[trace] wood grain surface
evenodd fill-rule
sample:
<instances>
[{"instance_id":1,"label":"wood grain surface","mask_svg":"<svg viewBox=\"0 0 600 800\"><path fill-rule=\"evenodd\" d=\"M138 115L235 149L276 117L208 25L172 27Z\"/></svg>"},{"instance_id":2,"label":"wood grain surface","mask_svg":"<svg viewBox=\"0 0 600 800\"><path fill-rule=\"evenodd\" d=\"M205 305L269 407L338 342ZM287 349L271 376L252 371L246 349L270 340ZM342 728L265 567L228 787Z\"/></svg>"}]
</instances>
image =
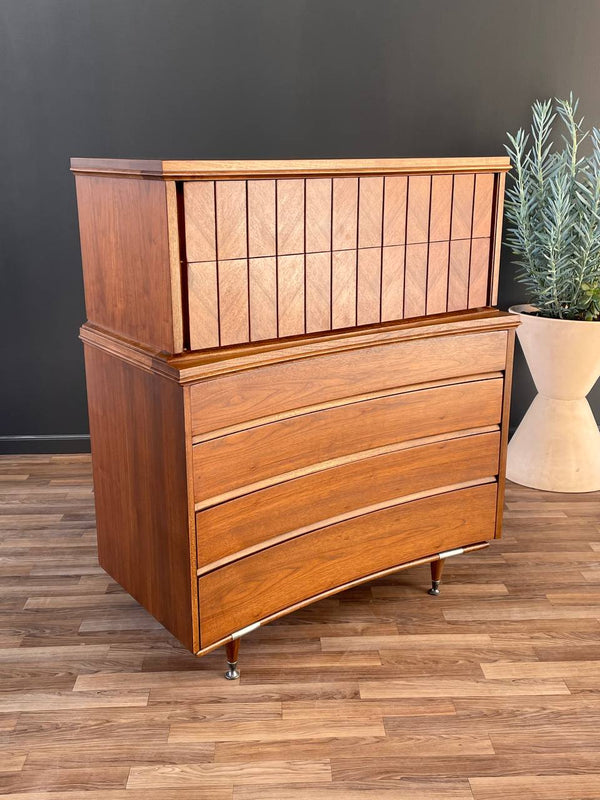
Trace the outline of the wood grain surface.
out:
<instances>
[{"instance_id":1,"label":"wood grain surface","mask_svg":"<svg viewBox=\"0 0 600 800\"><path fill-rule=\"evenodd\" d=\"M419 800L430 795L461 800L595 800L600 794L600 752L596 735L600 720L600 494L560 495L507 485L504 538L480 553L447 560L440 598L428 598L429 567L417 567L331 597L246 636L241 646L241 682L224 682L222 650L197 660L98 567L89 455L51 456L3 456L0 460L0 659L2 670L0 708L0 792L10 800L369 800ZM489 609L486 621L472 619L472 608Z\"/></svg>"},{"instance_id":2,"label":"wood grain surface","mask_svg":"<svg viewBox=\"0 0 600 800\"><path fill-rule=\"evenodd\" d=\"M182 641L191 647L196 637L194 626L195 590L189 579L189 562L195 551L195 542L190 539L183 400L183 392L174 382L152 375L95 348L85 346L85 357L90 431L94 457L94 481L98 530L99 561L120 583ZM157 497L169 499L165 502L157 502Z\"/></svg>"},{"instance_id":3,"label":"wood grain surface","mask_svg":"<svg viewBox=\"0 0 600 800\"><path fill-rule=\"evenodd\" d=\"M132 179L108 178L90 175L78 175L76 181L79 225L87 318L105 330L169 352L182 352L183 346L180 331L183 323L175 318L181 314L181 306L173 295L169 237L172 232L167 213L167 193L165 184Z\"/></svg>"},{"instance_id":4,"label":"wood grain surface","mask_svg":"<svg viewBox=\"0 0 600 800\"><path fill-rule=\"evenodd\" d=\"M505 368L507 335L505 330L458 335L449 335L377 346L340 353L334 353L264 366L195 383L191 387L192 434L206 434L243 423L329 402L395 388L434 381L447 381L465 376L497 372Z\"/></svg>"},{"instance_id":5,"label":"wood grain surface","mask_svg":"<svg viewBox=\"0 0 600 800\"><path fill-rule=\"evenodd\" d=\"M303 535L266 549L201 576L198 587L201 629L201 646L205 647L229 634L307 598L361 577L427 555L493 538L495 526L496 483L488 484L449 492L374 511Z\"/></svg>"},{"instance_id":6,"label":"wood grain surface","mask_svg":"<svg viewBox=\"0 0 600 800\"><path fill-rule=\"evenodd\" d=\"M496 425L501 421L503 382L500 377L399 393L346 404L280 420L198 443L193 448L194 495L196 503L206 503L217 496L246 493L261 482L281 482L285 477L299 470L315 471L322 464L401 442L473 428Z\"/></svg>"},{"instance_id":7,"label":"wood grain surface","mask_svg":"<svg viewBox=\"0 0 600 800\"><path fill-rule=\"evenodd\" d=\"M423 174L418 171L407 175L372 175L265 179L197 181L184 183L186 257L188 264L188 292L192 348L200 349L312 332L335 330L490 305L499 240L494 216L499 210L499 184L504 173ZM203 309L216 307L218 315L231 316L231 310L223 306L210 272L197 269L196 261L217 262L218 273L229 271L226 261L246 259L273 258L278 294L263 295L260 305L239 294L234 309L240 320L226 319L223 324L236 334L217 339L210 315L207 333L198 330L204 325ZM330 307L314 310L316 296ZM298 269L290 270L289 258L298 259ZM296 281L301 277L303 289L299 293ZM276 317L276 333L272 333L272 317ZM291 303L285 294L294 295Z\"/></svg>"},{"instance_id":8,"label":"wood grain surface","mask_svg":"<svg viewBox=\"0 0 600 800\"><path fill-rule=\"evenodd\" d=\"M137 160L131 159L71 158L71 170L75 173L125 174L151 178L180 179L235 178L248 176L259 177L350 174L378 173L382 174L427 173L444 174L480 171L489 172L507 172L510 168L510 159L504 155L490 157L341 159L231 160Z\"/></svg>"},{"instance_id":9,"label":"wood grain surface","mask_svg":"<svg viewBox=\"0 0 600 800\"><path fill-rule=\"evenodd\" d=\"M264 546L265 542L322 526L329 519L353 516L366 507L388 503L398 498L448 485L448 481L458 483L495 476L498 471L499 447L499 432L491 432L439 441L407 448L399 448L303 476L207 509L197 513L198 566L206 565L252 547Z\"/></svg>"}]
</instances>

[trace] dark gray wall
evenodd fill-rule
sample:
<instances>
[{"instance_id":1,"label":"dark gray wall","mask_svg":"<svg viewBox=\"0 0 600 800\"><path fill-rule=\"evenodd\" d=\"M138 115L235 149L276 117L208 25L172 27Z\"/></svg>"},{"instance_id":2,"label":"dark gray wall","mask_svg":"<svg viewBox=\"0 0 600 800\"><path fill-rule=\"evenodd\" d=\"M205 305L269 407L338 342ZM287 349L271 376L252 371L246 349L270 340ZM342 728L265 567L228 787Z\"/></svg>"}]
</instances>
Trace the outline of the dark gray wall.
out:
<instances>
[{"instance_id":1,"label":"dark gray wall","mask_svg":"<svg viewBox=\"0 0 600 800\"><path fill-rule=\"evenodd\" d=\"M85 450L87 425L82 354L77 334L84 312L73 182L67 168L70 155L142 158L464 156L503 154L504 132L527 122L532 99L576 91L590 120L600 122L599 46L600 2L592 0L319 0L0 0L0 227L2 354L0 434L49 438L0 442L5 450ZM514 422L521 417L532 396L532 382L519 357L513 408ZM501 306L523 298L506 257L501 278ZM596 410L600 409L599 386L591 396Z\"/></svg>"}]
</instances>

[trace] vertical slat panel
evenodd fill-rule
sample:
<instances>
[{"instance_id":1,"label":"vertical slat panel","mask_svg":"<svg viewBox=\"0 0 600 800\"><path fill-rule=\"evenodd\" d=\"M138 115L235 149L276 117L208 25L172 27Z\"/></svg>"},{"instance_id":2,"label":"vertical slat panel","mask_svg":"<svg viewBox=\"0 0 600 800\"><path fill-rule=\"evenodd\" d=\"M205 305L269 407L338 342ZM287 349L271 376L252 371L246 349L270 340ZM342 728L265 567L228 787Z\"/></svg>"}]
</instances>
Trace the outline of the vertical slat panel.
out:
<instances>
[{"instance_id":1,"label":"vertical slat panel","mask_svg":"<svg viewBox=\"0 0 600 800\"><path fill-rule=\"evenodd\" d=\"M430 228L429 238L431 242L448 240L450 237L450 226L451 216L453 175L433 175L432 180L431 195Z\"/></svg>"},{"instance_id":2,"label":"vertical slat panel","mask_svg":"<svg viewBox=\"0 0 600 800\"><path fill-rule=\"evenodd\" d=\"M304 179L299 179L277 180L277 254L296 254L304 252Z\"/></svg>"},{"instance_id":3,"label":"vertical slat panel","mask_svg":"<svg viewBox=\"0 0 600 800\"><path fill-rule=\"evenodd\" d=\"M306 253L306 332L313 332L329 330L331 326L331 252Z\"/></svg>"},{"instance_id":4,"label":"vertical slat panel","mask_svg":"<svg viewBox=\"0 0 600 800\"><path fill-rule=\"evenodd\" d=\"M425 315L426 307L427 260L428 243L406 244L405 283L404 316L408 318Z\"/></svg>"},{"instance_id":5,"label":"vertical slat panel","mask_svg":"<svg viewBox=\"0 0 600 800\"><path fill-rule=\"evenodd\" d=\"M245 258L219 262L218 274L219 284L220 336L222 345L236 344L249 341L248 286L248 264Z\"/></svg>"},{"instance_id":6,"label":"vertical slat panel","mask_svg":"<svg viewBox=\"0 0 600 800\"><path fill-rule=\"evenodd\" d=\"M487 302L490 267L490 238L477 238L472 240L471 247L469 281L468 304L468 308L474 308L486 306Z\"/></svg>"},{"instance_id":7,"label":"vertical slat panel","mask_svg":"<svg viewBox=\"0 0 600 800\"><path fill-rule=\"evenodd\" d=\"M404 276L405 246L390 246L383 248L382 271L381 321L391 321L403 318L404 295Z\"/></svg>"},{"instance_id":8,"label":"vertical slat panel","mask_svg":"<svg viewBox=\"0 0 600 800\"><path fill-rule=\"evenodd\" d=\"M449 282L448 291L448 311L463 310L467 308L468 296L469 262L471 241L467 239L451 240L450 247Z\"/></svg>"},{"instance_id":9,"label":"vertical slat panel","mask_svg":"<svg viewBox=\"0 0 600 800\"><path fill-rule=\"evenodd\" d=\"M249 267L250 323L250 335L251 341L258 341L277 337L277 300L276 257L263 257L249 260Z\"/></svg>"},{"instance_id":10,"label":"vertical slat panel","mask_svg":"<svg viewBox=\"0 0 600 800\"><path fill-rule=\"evenodd\" d=\"M214 186L214 181L191 181L184 183L185 226L187 259L191 262L200 261L212 261L216 260Z\"/></svg>"},{"instance_id":11,"label":"vertical slat panel","mask_svg":"<svg viewBox=\"0 0 600 800\"><path fill-rule=\"evenodd\" d=\"M448 288L449 256L449 241L433 241L429 243L427 285L427 314L437 314L446 312Z\"/></svg>"},{"instance_id":12,"label":"vertical slat panel","mask_svg":"<svg viewBox=\"0 0 600 800\"><path fill-rule=\"evenodd\" d=\"M492 217L494 186L494 175L488 173L476 174L475 181L475 189L472 232L472 237L482 237L486 238L491 236Z\"/></svg>"},{"instance_id":13,"label":"vertical slat panel","mask_svg":"<svg viewBox=\"0 0 600 800\"><path fill-rule=\"evenodd\" d=\"M384 186L384 211L383 244L388 246L405 244L406 224L406 205L408 180L406 176L386 176Z\"/></svg>"},{"instance_id":14,"label":"vertical slat panel","mask_svg":"<svg viewBox=\"0 0 600 800\"><path fill-rule=\"evenodd\" d=\"M356 322L356 250L345 250L332 252L332 329L355 326Z\"/></svg>"},{"instance_id":15,"label":"vertical slat panel","mask_svg":"<svg viewBox=\"0 0 600 800\"><path fill-rule=\"evenodd\" d=\"M503 216L504 196L506 173L497 173L494 194L494 217L493 221L491 271L489 304L493 306L497 304L499 272L501 249Z\"/></svg>"},{"instance_id":16,"label":"vertical slat panel","mask_svg":"<svg viewBox=\"0 0 600 800\"><path fill-rule=\"evenodd\" d=\"M275 180L250 180L247 185L248 193L248 257L267 256L274 256L276 252L275 207Z\"/></svg>"},{"instance_id":17,"label":"vertical slat panel","mask_svg":"<svg viewBox=\"0 0 600 800\"><path fill-rule=\"evenodd\" d=\"M407 221L406 244L428 242L429 234L429 214L430 196L431 176L409 176L408 185L408 202Z\"/></svg>"},{"instance_id":18,"label":"vertical slat panel","mask_svg":"<svg viewBox=\"0 0 600 800\"><path fill-rule=\"evenodd\" d=\"M323 252L331 249L331 208L332 180L328 178L307 178L305 187L306 201L306 219L305 224L306 252Z\"/></svg>"},{"instance_id":19,"label":"vertical slat panel","mask_svg":"<svg viewBox=\"0 0 600 800\"><path fill-rule=\"evenodd\" d=\"M188 264L188 294L190 337L190 348L195 349L201 349L219 346L219 319L217 289L217 276L216 261Z\"/></svg>"},{"instance_id":20,"label":"vertical slat panel","mask_svg":"<svg viewBox=\"0 0 600 800\"><path fill-rule=\"evenodd\" d=\"M305 305L304 290L304 254L296 255L279 256L278 261L278 322L279 336L283 337L304 333L304 309Z\"/></svg>"},{"instance_id":21,"label":"vertical slat panel","mask_svg":"<svg viewBox=\"0 0 600 800\"><path fill-rule=\"evenodd\" d=\"M333 183L333 209L332 246L333 250L356 248L357 236L358 178L334 178Z\"/></svg>"},{"instance_id":22,"label":"vertical slat panel","mask_svg":"<svg viewBox=\"0 0 600 800\"><path fill-rule=\"evenodd\" d=\"M376 323L380 321L381 258L381 248L376 248L358 249L358 275L357 298L357 324L360 325Z\"/></svg>"},{"instance_id":23,"label":"vertical slat panel","mask_svg":"<svg viewBox=\"0 0 600 800\"><path fill-rule=\"evenodd\" d=\"M466 239L471 237L473 203L474 189L474 174L456 174L454 178L451 235L451 239Z\"/></svg>"},{"instance_id":24,"label":"vertical slat panel","mask_svg":"<svg viewBox=\"0 0 600 800\"><path fill-rule=\"evenodd\" d=\"M246 258L247 254L246 205L246 181L216 181L216 209L218 260Z\"/></svg>"},{"instance_id":25,"label":"vertical slat panel","mask_svg":"<svg viewBox=\"0 0 600 800\"><path fill-rule=\"evenodd\" d=\"M372 176L374 177L360 177L359 182L359 219L358 244L359 248L374 247L379 247L382 243L383 184L383 177Z\"/></svg>"}]
</instances>

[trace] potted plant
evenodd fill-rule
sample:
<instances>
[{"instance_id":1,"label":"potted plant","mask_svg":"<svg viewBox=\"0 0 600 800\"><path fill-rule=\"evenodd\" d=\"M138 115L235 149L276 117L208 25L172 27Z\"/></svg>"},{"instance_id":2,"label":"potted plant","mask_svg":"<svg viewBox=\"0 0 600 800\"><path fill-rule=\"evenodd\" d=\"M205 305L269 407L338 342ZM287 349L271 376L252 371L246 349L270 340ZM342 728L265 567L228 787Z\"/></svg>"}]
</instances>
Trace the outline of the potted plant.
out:
<instances>
[{"instance_id":1,"label":"potted plant","mask_svg":"<svg viewBox=\"0 0 600 800\"><path fill-rule=\"evenodd\" d=\"M583 118L577 120L578 101L566 100L534 102L531 135L520 129L506 147L514 167L506 201L507 243L515 258L518 279L527 289L529 304L509 308L521 318L518 336L538 392L508 446L507 476L517 483L549 491L578 492L600 490L600 432L586 397L600 375L600 131L583 131ZM566 130L559 148L552 138L553 125L557 117ZM589 154L583 155L580 148L585 139Z\"/></svg>"}]
</instances>

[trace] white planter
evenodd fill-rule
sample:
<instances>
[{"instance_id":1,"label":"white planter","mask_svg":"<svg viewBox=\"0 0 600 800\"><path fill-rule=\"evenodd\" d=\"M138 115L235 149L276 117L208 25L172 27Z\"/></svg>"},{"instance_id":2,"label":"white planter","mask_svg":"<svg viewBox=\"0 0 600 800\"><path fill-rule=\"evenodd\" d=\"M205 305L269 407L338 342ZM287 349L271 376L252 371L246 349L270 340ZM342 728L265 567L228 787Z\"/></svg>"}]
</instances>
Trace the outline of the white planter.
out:
<instances>
[{"instance_id":1,"label":"white planter","mask_svg":"<svg viewBox=\"0 0 600 800\"><path fill-rule=\"evenodd\" d=\"M508 445L507 476L511 481L541 490L564 492L586 492L600 490L600 432L586 397L600 376L600 321L590 322L542 318L525 312L534 310L531 306L520 305L509 308L510 312L518 314L522 323L516 331L537 389L538 393Z\"/></svg>"}]
</instances>

